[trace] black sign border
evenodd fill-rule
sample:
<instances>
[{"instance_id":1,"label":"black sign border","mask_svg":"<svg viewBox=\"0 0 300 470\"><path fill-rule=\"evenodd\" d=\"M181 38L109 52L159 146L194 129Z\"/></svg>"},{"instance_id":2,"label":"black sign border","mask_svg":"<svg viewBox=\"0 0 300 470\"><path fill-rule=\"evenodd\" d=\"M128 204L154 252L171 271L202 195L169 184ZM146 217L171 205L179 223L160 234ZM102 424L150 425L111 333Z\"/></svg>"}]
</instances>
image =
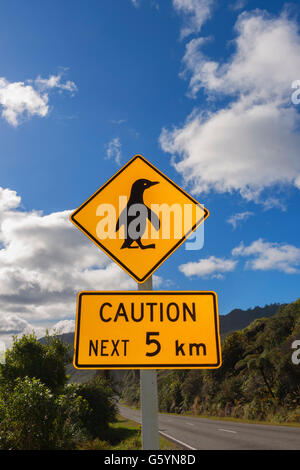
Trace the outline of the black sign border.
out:
<instances>
[{"instance_id":1,"label":"black sign border","mask_svg":"<svg viewBox=\"0 0 300 470\"><path fill-rule=\"evenodd\" d=\"M145 282L153 273L189 236L209 215L209 211L165 175L143 157L140 155L136 155L111 178L93 194L90 198L71 214L70 218L72 222L109 256L120 266L135 280L139 283ZM204 210L204 214L184 236L142 277L142 278L139 277L121 261L103 245L78 222L75 217L83 208L107 186L130 165L138 158L140 159L165 179L194 203Z\"/></svg>"},{"instance_id":2,"label":"black sign border","mask_svg":"<svg viewBox=\"0 0 300 470\"><path fill-rule=\"evenodd\" d=\"M78 293L77 308L76 331L74 342L74 366L78 369L157 369L203 369L207 368L216 369L222 365L221 354L219 330L219 324L217 302L217 294L212 291L136 291L138 292L130 291L93 291L95 292L86 291ZM217 363L213 364L136 364L114 365L104 365L98 364L94 365L84 364L79 364L78 361L79 341L82 298L85 295L135 295L139 296L148 295L169 295L173 296L180 295L213 295L215 330L215 337L217 348Z\"/></svg>"}]
</instances>

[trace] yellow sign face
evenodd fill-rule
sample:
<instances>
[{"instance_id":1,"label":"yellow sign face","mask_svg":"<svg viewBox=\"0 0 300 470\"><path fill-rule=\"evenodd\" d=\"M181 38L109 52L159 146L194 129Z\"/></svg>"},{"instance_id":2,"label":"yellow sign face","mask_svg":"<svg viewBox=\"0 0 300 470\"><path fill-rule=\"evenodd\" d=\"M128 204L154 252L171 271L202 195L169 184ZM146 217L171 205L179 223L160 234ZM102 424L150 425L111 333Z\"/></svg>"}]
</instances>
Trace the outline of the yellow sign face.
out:
<instances>
[{"instance_id":1,"label":"yellow sign face","mask_svg":"<svg viewBox=\"0 0 300 470\"><path fill-rule=\"evenodd\" d=\"M201 205L167 177L141 156L137 155L132 159L117 173L70 216L71 221L139 283L143 283L186 239L209 215L208 210Z\"/></svg>"},{"instance_id":2,"label":"yellow sign face","mask_svg":"<svg viewBox=\"0 0 300 470\"><path fill-rule=\"evenodd\" d=\"M219 331L217 297L214 292L144 291L117 291L105 292L82 292L78 294L76 328L74 346L74 366L79 369L172 369L176 368L187 369L203 369L217 368L221 366L221 353Z\"/></svg>"}]
</instances>

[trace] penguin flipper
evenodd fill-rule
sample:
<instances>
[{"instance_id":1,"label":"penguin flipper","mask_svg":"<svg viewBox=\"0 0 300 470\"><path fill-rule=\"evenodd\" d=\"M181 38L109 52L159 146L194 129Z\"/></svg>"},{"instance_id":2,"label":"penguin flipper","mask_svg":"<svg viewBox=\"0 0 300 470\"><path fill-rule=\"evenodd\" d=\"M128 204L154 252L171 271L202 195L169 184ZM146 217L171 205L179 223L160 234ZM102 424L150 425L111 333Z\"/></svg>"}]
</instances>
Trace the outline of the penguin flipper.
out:
<instances>
[{"instance_id":1,"label":"penguin flipper","mask_svg":"<svg viewBox=\"0 0 300 470\"><path fill-rule=\"evenodd\" d=\"M125 208L122 212L119 217L116 225L115 232L117 232L123 224L124 226L125 224L124 218L126 217L127 208Z\"/></svg>"},{"instance_id":2,"label":"penguin flipper","mask_svg":"<svg viewBox=\"0 0 300 470\"><path fill-rule=\"evenodd\" d=\"M148 218L149 220L156 230L159 230L160 226L160 222L159 218L156 213L155 213L148 208L147 207L148 211Z\"/></svg>"}]
</instances>

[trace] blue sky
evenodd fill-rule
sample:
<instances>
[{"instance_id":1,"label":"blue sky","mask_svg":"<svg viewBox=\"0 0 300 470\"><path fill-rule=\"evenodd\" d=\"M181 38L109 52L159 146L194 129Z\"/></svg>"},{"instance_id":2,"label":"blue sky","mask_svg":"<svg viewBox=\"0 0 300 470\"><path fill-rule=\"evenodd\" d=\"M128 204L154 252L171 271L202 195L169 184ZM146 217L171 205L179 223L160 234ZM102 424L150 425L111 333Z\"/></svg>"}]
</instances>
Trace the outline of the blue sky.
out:
<instances>
[{"instance_id":1,"label":"blue sky","mask_svg":"<svg viewBox=\"0 0 300 470\"><path fill-rule=\"evenodd\" d=\"M136 154L141 154L208 208L211 213L205 224L205 244L201 251L187 251L183 244L156 272L156 288L182 290L213 290L218 294L220 314L225 314L234 308L247 308L275 302L289 302L298 298L300 274L299 211L300 200L299 115L300 106L292 96L292 83L300 79L300 59L299 4L285 2L192 0L70 0L46 2L35 0L2 1L0 23L0 149L1 167L0 218L1 222L0 313L2 338L34 328L39 330L59 324L62 329L73 325L77 292L84 289L137 288L102 252L68 222L69 211L75 209Z\"/></svg>"}]
</instances>

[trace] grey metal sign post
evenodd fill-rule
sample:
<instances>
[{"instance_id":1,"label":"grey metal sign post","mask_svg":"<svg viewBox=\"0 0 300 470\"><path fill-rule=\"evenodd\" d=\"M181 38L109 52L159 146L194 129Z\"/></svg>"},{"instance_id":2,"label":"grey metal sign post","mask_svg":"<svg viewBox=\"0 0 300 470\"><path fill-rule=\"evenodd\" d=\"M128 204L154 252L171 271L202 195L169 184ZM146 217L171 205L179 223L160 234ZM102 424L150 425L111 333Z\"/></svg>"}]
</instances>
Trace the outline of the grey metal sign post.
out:
<instances>
[{"instance_id":1,"label":"grey metal sign post","mask_svg":"<svg viewBox=\"0 0 300 470\"><path fill-rule=\"evenodd\" d=\"M141 401L142 423L142 446L143 450L159 450L158 420L158 404L157 381L157 371L153 369L149 370L140 370L140 387ZM143 283L138 285L138 290L147 291L153 290L152 281L152 275Z\"/></svg>"}]
</instances>

